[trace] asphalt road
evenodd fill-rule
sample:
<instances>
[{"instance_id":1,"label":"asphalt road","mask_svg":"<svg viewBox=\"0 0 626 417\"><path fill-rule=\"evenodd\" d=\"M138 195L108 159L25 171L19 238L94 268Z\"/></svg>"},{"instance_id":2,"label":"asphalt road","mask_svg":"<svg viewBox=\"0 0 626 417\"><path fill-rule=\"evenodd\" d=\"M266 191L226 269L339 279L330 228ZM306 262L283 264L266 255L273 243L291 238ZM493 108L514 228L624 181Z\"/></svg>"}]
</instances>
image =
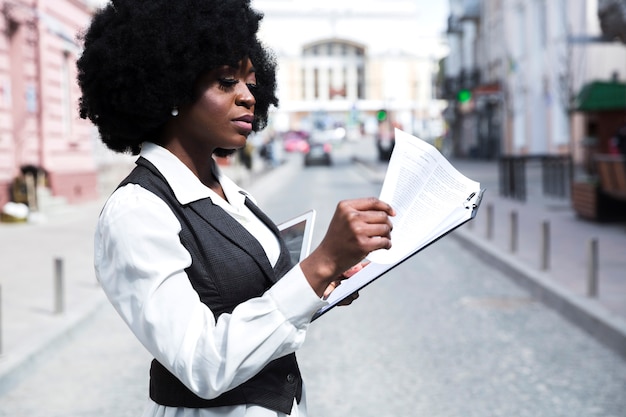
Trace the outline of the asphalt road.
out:
<instances>
[{"instance_id":1,"label":"asphalt road","mask_svg":"<svg viewBox=\"0 0 626 417\"><path fill-rule=\"evenodd\" d=\"M311 417L379 417L394 416L463 417L481 416L550 417L626 417L626 362L530 296L501 273L467 253L451 236L442 240L364 290L355 305L335 309L312 324L306 344L298 355L305 381ZM0 399L0 416L59 417L112 417L141 415L147 393L149 357L107 305L95 318L16 387ZM356 147L346 146L336 151L334 167L302 167L298 158L280 170L280 175L269 175L248 187L261 206L278 222L313 207L318 210L316 241L320 240L338 199L377 195L381 184L373 183L366 173L350 161Z\"/></svg>"}]
</instances>

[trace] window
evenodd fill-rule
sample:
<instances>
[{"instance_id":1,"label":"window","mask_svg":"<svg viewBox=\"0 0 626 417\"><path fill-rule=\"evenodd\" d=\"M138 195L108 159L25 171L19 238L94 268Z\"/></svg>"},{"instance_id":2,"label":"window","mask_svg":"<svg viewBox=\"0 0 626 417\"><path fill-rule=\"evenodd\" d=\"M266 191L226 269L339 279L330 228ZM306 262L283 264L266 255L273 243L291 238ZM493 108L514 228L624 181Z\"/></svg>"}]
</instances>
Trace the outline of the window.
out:
<instances>
[{"instance_id":1,"label":"window","mask_svg":"<svg viewBox=\"0 0 626 417\"><path fill-rule=\"evenodd\" d=\"M61 75L62 112L63 134L66 139L71 140L73 135L72 114L72 107L71 93L72 83L70 67L70 55L68 52L64 52L62 56Z\"/></svg>"},{"instance_id":2,"label":"window","mask_svg":"<svg viewBox=\"0 0 626 417\"><path fill-rule=\"evenodd\" d=\"M517 57L521 57L526 55L526 44L525 39L527 31L526 30L526 15L524 7L521 5L517 8L516 15L516 31L515 35L517 39L517 52Z\"/></svg>"},{"instance_id":3,"label":"window","mask_svg":"<svg viewBox=\"0 0 626 417\"><path fill-rule=\"evenodd\" d=\"M538 46L544 48L547 46L548 39L547 16L547 9L546 0L537 0L536 8L537 14L537 36Z\"/></svg>"},{"instance_id":4,"label":"window","mask_svg":"<svg viewBox=\"0 0 626 417\"><path fill-rule=\"evenodd\" d=\"M363 99L365 82L363 69L364 65L365 48L352 42L334 39L326 41L320 41L303 48L302 55L306 57L316 56L325 59L306 61L307 68L312 68L313 74L313 82L303 82L303 97L313 97L317 99L322 98L319 92L328 92L330 100L334 97L350 100Z\"/></svg>"}]
</instances>

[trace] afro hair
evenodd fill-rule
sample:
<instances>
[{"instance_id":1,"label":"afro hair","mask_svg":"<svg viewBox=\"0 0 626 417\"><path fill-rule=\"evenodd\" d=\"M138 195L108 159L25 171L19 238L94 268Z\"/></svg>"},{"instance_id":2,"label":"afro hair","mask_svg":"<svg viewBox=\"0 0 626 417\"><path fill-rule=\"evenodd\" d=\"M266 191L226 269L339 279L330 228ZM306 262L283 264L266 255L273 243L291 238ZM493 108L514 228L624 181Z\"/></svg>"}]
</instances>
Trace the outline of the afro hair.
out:
<instances>
[{"instance_id":1,"label":"afro hair","mask_svg":"<svg viewBox=\"0 0 626 417\"><path fill-rule=\"evenodd\" d=\"M78 81L82 94L79 103L80 117L89 119L97 126L103 142L109 149L117 152L138 154L144 141L153 140L170 116L172 108L194 102L193 85L201 74L224 65L236 66L244 58L250 58L256 70L257 88L253 91L256 101L253 128L256 132L266 126L270 105L277 106L276 87L276 63L273 54L256 37L263 15L252 8L249 0L113 0L95 14L90 25L82 36L84 50L77 62Z\"/></svg>"}]
</instances>

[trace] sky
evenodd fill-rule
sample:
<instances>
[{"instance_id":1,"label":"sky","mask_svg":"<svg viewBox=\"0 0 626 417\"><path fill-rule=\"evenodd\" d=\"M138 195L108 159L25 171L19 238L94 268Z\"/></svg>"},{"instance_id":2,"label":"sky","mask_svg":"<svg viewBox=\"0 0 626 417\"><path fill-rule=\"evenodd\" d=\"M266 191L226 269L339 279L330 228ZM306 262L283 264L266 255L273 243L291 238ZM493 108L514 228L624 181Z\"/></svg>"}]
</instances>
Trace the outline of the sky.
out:
<instances>
[{"instance_id":1,"label":"sky","mask_svg":"<svg viewBox=\"0 0 626 417\"><path fill-rule=\"evenodd\" d=\"M438 56L445 52L437 38L446 30L449 11L449 0L256 0L252 0L252 5L266 15L259 36L274 50L289 54L297 54L303 43L319 39L320 34L334 33L339 37L360 41L368 44L372 53L381 52L397 49L425 56ZM286 11L295 12L307 16L319 16L308 23L286 18ZM347 19L339 20L333 25L332 20L327 18L320 24L321 16L329 16L331 13L339 16L358 15L358 19ZM363 21L368 22L373 16L378 17L376 27L370 30L371 26L363 25ZM90 0L97 4L106 4L108 0Z\"/></svg>"},{"instance_id":2,"label":"sky","mask_svg":"<svg viewBox=\"0 0 626 417\"><path fill-rule=\"evenodd\" d=\"M368 53L373 54L399 50L422 56L436 56L442 54L440 37L447 27L448 1L441 0L333 0L253 0L253 6L266 14L259 36L275 50L290 55L298 54L303 44L323 38L336 37L368 44ZM331 16L336 16L334 23ZM294 14L301 17L293 18Z\"/></svg>"}]
</instances>

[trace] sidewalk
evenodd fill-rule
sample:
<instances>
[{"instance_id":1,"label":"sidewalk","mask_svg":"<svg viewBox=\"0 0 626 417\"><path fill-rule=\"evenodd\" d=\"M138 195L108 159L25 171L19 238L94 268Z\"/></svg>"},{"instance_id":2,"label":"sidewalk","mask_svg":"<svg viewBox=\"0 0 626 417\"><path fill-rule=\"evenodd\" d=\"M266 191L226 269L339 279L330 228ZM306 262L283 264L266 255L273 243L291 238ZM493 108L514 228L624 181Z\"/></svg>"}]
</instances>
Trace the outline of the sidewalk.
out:
<instances>
[{"instance_id":1,"label":"sidewalk","mask_svg":"<svg viewBox=\"0 0 626 417\"><path fill-rule=\"evenodd\" d=\"M79 205L57 208L40 224L0 224L0 378L0 396L23 374L27 372L37 361L45 360L46 354L55 348L71 332L83 323L104 304L105 298L96 281L93 271L93 232L102 201ZM57 313L55 294L55 262L57 258L63 261L63 312Z\"/></svg>"},{"instance_id":2,"label":"sidewalk","mask_svg":"<svg viewBox=\"0 0 626 417\"><path fill-rule=\"evenodd\" d=\"M24 375L38 363L43 361L78 329L89 322L90 318L101 308L109 305L95 278L93 266L93 236L98 216L106 198L134 165L132 158L127 163L103 172L100 188L102 199L79 205L66 205L55 207L37 223L0 223L0 396L11 388ZM233 179L243 186L250 183L266 169L260 162L252 173L240 166L234 165L221 168ZM56 275L62 276L62 291L56 292ZM59 261L62 267L61 275L56 269Z\"/></svg>"},{"instance_id":3,"label":"sidewalk","mask_svg":"<svg viewBox=\"0 0 626 417\"><path fill-rule=\"evenodd\" d=\"M533 295L551 307L626 358L626 223L595 223L579 218L571 207L569 198L561 199L542 196L540 167L529 167L527 174L527 201L521 202L499 196L497 162L452 161L457 168L469 177L478 181L487 189L478 214L474 220L453 234L470 249L487 261L504 269L521 285L530 290ZM589 268L591 264L590 246L593 239L598 244L597 296L589 297ZM517 216L517 236L516 250L512 251L512 212ZM549 239L543 240L544 222L548 227ZM547 247L547 268L544 268L544 241Z\"/></svg>"},{"instance_id":4,"label":"sidewalk","mask_svg":"<svg viewBox=\"0 0 626 417\"><path fill-rule=\"evenodd\" d=\"M465 243L466 247L491 263L507 270L514 279L531 290L535 296L556 309L606 344L626 357L626 224L596 224L577 219L566 201L546 199L538 195L536 187L529 186L528 202L521 203L498 197L496 163L453 161L460 171L482 183L487 189L478 218L451 235ZM95 279L92 266L93 234L97 217L103 204L102 200L81 205L58 208L41 224L0 224L0 395L7 391L19 378L56 348L101 308L108 304ZM590 238L598 238L600 250L599 296L594 299L586 298L587 245ZM541 222L550 221L551 238L549 271L540 271L540 249ZM64 312L55 313L55 258L63 262ZM517 253L509 252L509 218L511 210L517 211L519 219L519 240ZM244 185L262 172L250 172L231 166L227 174ZM486 239L488 206L493 206L493 238ZM372 175L384 175L385 166L372 163Z\"/></svg>"},{"instance_id":5,"label":"sidewalk","mask_svg":"<svg viewBox=\"0 0 626 417\"><path fill-rule=\"evenodd\" d=\"M571 206L569 198L560 199L543 197L541 187L541 167L530 165L527 169L527 200L522 202L499 196L498 163L493 161L452 160L452 164L463 174L479 182L486 191L478 214L476 218L450 235L486 262L503 270L520 285L529 290L533 296L558 312L626 359L626 223L595 223L578 218ZM597 297L588 297L588 284L590 257L589 248L592 238L598 242ZM382 184L387 165L373 162L376 155L367 151L359 153L357 160L367 167L374 179ZM548 224L549 234L547 270L542 269L542 232L544 222ZM511 215L514 211L517 216L517 230L516 251L511 251Z\"/></svg>"}]
</instances>

